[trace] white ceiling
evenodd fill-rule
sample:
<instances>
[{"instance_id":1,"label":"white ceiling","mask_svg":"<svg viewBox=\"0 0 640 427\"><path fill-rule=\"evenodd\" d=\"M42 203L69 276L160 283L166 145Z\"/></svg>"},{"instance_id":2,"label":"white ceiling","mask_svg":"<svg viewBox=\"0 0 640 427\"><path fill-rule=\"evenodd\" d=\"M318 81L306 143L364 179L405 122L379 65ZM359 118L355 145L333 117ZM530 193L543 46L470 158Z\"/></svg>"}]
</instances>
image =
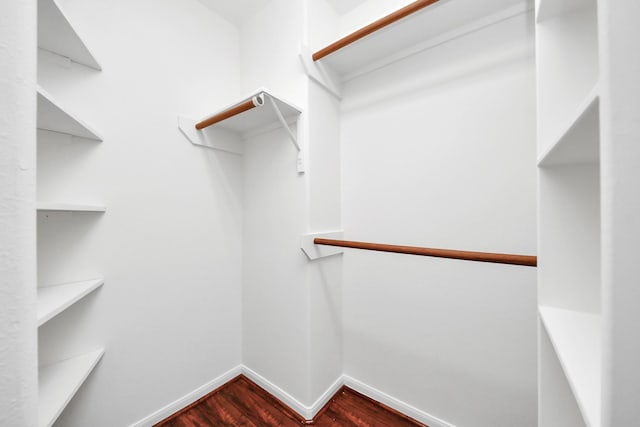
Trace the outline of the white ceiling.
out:
<instances>
[{"instance_id":1,"label":"white ceiling","mask_svg":"<svg viewBox=\"0 0 640 427\"><path fill-rule=\"evenodd\" d=\"M231 22L237 25L241 23L246 18L250 16L259 10L271 0L198 0L203 4Z\"/></svg>"},{"instance_id":2,"label":"white ceiling","mask_svg":"<svg viewBox=\"0 0 640 427\"><path fill-rule=\"evenodd\" d=\"M203 4L231 22L237 25L241 23L246 18L252 15L266 5L271 0L198 0ZM366 2L368 0L327 0L332 6L338 14L342 15L352 10L358 6Z\"/></svg>"}]
</instances>

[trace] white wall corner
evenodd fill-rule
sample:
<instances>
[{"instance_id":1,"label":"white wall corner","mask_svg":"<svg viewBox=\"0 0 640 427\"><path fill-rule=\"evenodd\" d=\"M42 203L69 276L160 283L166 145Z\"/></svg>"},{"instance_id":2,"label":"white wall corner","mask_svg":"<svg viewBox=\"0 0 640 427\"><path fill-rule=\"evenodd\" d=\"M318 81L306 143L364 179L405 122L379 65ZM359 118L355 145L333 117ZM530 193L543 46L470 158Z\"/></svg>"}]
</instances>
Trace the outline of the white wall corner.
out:
<instances>
[{"instance_id":1,"label":"white wall corner","mask_svg":"<svg viewBox=\"0 0 640 427\"><path fill-rule=\"evenodd\" d=\"M339 390L342 386L346 386L409 417L433 427L457 427L452 424L429 414L347 375L341 375L312 405L307 406L278 386L245 365L239 365L148 416L130 425L130 427L151 427L161 421L181 410L242 374L271 394L306 420L312 420Z\"/></svg>"},{"instance_id":2,"label":"white wall corner","mask_svg":"<svg viewBox=\"0 0 640 427\"><path fill-rule=\"evenodd\" d=\"M456 426L441 419L431 415L389 395L370 386L351 377L343 375L344 385L376 401L381 403L431 427L456 427Z\"/></svg>"},{"instance_id":3,"label":"white wall corner","mask_svg":"<svg viewBox=\"0 0 640 427\"><path fill-rule=\"evenodd\" d=\"M304 404L278 386L271 382L261 375L246 366L242 365L242 373L249 379L257 384L290 408L307 420L311 420L314 415L312 411L312 407L304 405Z\"/></svg>"},{"instance_id":4,"label":"white wall corner","mask_svg":"<svg viewBox=\"0 0 640 427\"><path fill-rule=\"evenodd\" d=\"M342 100L342 85L339 78L327 67L312 60L312 53L309 47L301 43L299 53L299 57L306 73L309 78L318 84L339 100Z\"/></svg>"},{"instance_id":5,"label":"white wall corner","mask_svg":"<svg viewBox=\"0 0 640 427\"><path fill-rule=\"evenodd\" d=\"M203 397L232 380L243 372L243 367L239 365L224 373L218 377L187 394L146 417L130 425L130 427L151 427L161 421L193 403Z\"/></svg>"},{"instance_id":6,"label":"white wall corner","mask_svg":"<svg viewBox=\"0 0 640 427\"><path fill-rule=\"evenodd\" d=\"M301 249L310 260L314 260L343 253L344 252L343 248L318 245L314 244L314 238L338 239L342 239L343 235L343 231L335 231L333 232L314 233L306 234L301 236Z\"/></svg>"}]
</instances>

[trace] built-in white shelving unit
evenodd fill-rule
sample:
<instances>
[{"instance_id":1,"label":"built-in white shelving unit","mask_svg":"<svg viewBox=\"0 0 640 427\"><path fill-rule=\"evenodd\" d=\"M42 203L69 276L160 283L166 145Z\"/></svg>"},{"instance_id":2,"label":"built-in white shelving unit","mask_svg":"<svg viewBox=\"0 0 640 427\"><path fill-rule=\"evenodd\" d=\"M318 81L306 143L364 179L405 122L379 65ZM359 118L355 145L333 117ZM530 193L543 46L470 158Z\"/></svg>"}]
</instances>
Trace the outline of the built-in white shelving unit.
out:
<instances>
[{"instance_id":1,"label":"built-in white shelving unit","mask_svg":"<svg viewBox=\"0 0 640 427\"><path fill-rule=\"evenodd\" d=\"M48 286L41 286L38 290L38 301L37 310L38 326L42 325L103 285L104 280L101 278L91 280Z\"/></svg>"},{"instance_id":2,"label":"built-in white shelving unit","mask_svg":"<svg viewBox=\"0 0 640 427\"><path fill-rule=\"evenodd\" d=\"M43 88L38 88L37 125L39 129L57 132L98 141L102 141L102 137L88 125L64 108L48 93Z\"/></svg>"},{"instance_id":3,"label":"built-in white shelving unit","mask_svg":"<svg viewBox=\"0 0 640 427\"><path fill-rule=\"evenodd\" d=\"M62 361L54 364L39 367L39 392L38 415L38 427L48 427L52 426L103 356L105 350L101 349L89 353Z\"/></svg>"},{"instance_id":4,"label":"built-in white shelving unit","mask_svg":"<svg viewBox=\"0 0 640 427\"><path fill-rule=\"evenodd\" d=\"M101 205L79 204L70 203L50 202L37 202L37 210L43 212L76 212L101 213L106 211L106 207Z\"/></svg>"},{"instance_id":5,"label":"built-in white shelving unit","mask_svg":"<svg viewBox=\"0 0 640 427\"><path fill-rule=\"evenodd\" d=\"M345 36L329 45L316 51L305 45L300 48L300 58L309 77L340 97L342 83L417 53L439 45L528 11L530 7L526 1L516 0L489 0L480 2L475 0L440 0L435 2L427 0L419 0Z\"/></svg>"},{"instance_id":6,"label":"built-in white shelving unit","mask_svg":"<svg viewBox=\"0 0 640 427\"><path fill-rule=\"evenodd\" d=\"M540 326L540 382L539 427L601 427L602 387L602 322L600 128L600 102L597 0L536 0L537 79L539 226L539 258L538 291Z\"/></svg>"},{"instance_id":7,"label":"built-in white shelving unit","mask_svg":"<svg viewBox=\"0 0 640 427\"><path fill-rule=\"evenodd\" d=\"M39 389L38 426L49 427L53 425L99 361L104 353L103 349L75 357L69 359L65 343L60 343L56 350L39 348L41 360L58 362L39 366ZM97 70L102 69L56 0L38 0L38 46L41 60L54 54L64 58L69 67L59 69L63 72L75 63ZM37 127L44 130L102 142L100 134L43 88L37 87ZM39 328L104 284L103 278L84 281L38 287L37 321ZM38 212L102 213L106 211L105 206L100 205L41 201L36 204ZM39 334L53 334L57 337L66 337L65 324L52 321L39 330ZM50 235L38 230L38 245L48 246L40 240L51 239ZM47 156L43 155L38 158L39 162L47 162ZM74 217L70 217L66 221L74 222ZM39 168L38 173L42 173L43 169Z\"/></svg>"},{"instance_id":8,"label":"built-in white shelving unit","mask_svg":"<svg viewBox=\"0 0 640 427\"><path fill-rule=\"evenodd\" d=\"M73 61L101 71L101 67L76 31L56 0L38 0L38 46L39 48L68 58Z\"/></svg>"}]
</instances>

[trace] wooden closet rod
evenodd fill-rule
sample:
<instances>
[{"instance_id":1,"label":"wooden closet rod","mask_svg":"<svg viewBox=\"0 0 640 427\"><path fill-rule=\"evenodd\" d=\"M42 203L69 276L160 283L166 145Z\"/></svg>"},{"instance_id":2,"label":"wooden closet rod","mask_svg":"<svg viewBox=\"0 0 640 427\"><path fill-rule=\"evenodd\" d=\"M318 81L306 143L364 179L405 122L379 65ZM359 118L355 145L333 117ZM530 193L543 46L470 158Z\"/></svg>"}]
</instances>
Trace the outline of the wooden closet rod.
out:
<instances>
[{"instance_id":1,"label":"wooden closet rod","mask_svg":"<svg viewBox=\"0 0 640 427\"><path fill-rule=\"evenodd\" d=\"M315 238L313 244L377 251L445 258L474 261L507 264L537 267L537 256L532 256L464 251L418 247L381 244L330 239L319 238Z\"/></svg>"},{"instance_id":2,"label":"wooden closet rod","mask_svg":"<svg viewBox=\"0 0 640 427\"><path fill-rule=\"evenodd\" d=\"M264 99L263 95L258 95L231 108L208 118L196 124L196 129L201 130L215 124L237 115L264 104Z\"/></svg>"},{"instance_id":3,"label":"wooden closet rod","mask_svg":"<svg viewBox=\"0 0 640 427\"><path fill-rule=\"evenodd\" d=\"M440 0L418 0L376 21L350 34L313 54L312 57L313 61L317 61L371 34L404 18L418 11L439 1Z\"/></svg>"}]
</instances>

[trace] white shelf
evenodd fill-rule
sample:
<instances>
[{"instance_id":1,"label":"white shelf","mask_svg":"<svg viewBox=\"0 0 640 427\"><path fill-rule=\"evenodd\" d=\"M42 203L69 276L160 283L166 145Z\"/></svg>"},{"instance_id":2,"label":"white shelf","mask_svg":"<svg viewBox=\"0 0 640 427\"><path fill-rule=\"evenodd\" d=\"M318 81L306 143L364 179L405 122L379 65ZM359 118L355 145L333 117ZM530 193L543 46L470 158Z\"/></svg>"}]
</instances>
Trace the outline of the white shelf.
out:
<instances>
[{"instance_id":1,"label":"white shelf","mask_svg":"<svg viewBox=\"0 0 640 427\"><path fill-rule=\"evenodd\" d=\"M298 172L304 172L304 164L301 151L301 146L298 141L297 128L293 129L290 125L297 123L302 110L263 89L259 89L240 101L220 109L202 119L217 118L216 116L224 116L237 107L248 103L254 105L250 109L231 115L231 116L199 130L195 127L199 121L178 115L178 127L187 139L195 145L236 154L243 154L242 140L250 138L259 134L279 128L284 130L295 147L298 153L297 164Z\"/></svg>"},{"instance_id":2,"label":"white shelf","mask_svg":"<svg viewBox=\"0 0 640 427\"><path fill-rule=\"evenodd\" d=\"M72 204L68 203L46 202L37 202L37 210L45 212L91 212L100 213L106 211L106 207L98 205Z\"/></svg>"},{"instance_id":3,"label":"white shelf","mask_svg":"<svg viewBox=\"0 0 640 427\"><path fill-rule=\"evenodd\" d=\"M550 143L544 145L550 148L540 157L538 166L548 166L564 164L597 162L599 158L599 93L597 84L590 92L565 124L557 137Z\"/></svg>"},{"instance_id":4,"label":"white shelf","mask_svg":"<svg viewBox=\"0 0 640 427\"><path fill-rule=\"evenodd\" d=\"M71 24L58 4L56 0L38 0L38 47L44 50L49 51L68 58L73 61L101 71L101 67Z\"/></svg>"},{"instance_id":5,"label":"white shelf","mask_svg":"<svg viewBox=\"0 0 640 427\"><path fill-rule=\"evenodd\" d=\"M52 96L43 89L38 87L37 126L40 129L67 134L84 138L102 141L102 137L89 126L76 117L66 109L61 106Z\"/></svg>"},{"instance_id":6,"label":"white shelf","mask_svg":"<svg viewBox=\"0 0 640 427\"><path fill-rule=\"evenodd\" d=\"M38 414L38 427L48 427L52 426L102 357L104 353L103 349L93 352L39 368L39 391Z\"/></svg>"},{"instance_id":7,"label":"white shelf","mask_svg":"<svg viewBox=\"0 0 640 427\"><path fill-rule=\"evenodd\" d=\"M273 100L287 122L295 121L301 113L300 109L285 101L273 95L264 89L260 89L240 101L222 108L207 116L208 117L215 115L228 110L253 98L263 96L264 101L263 105L259 106L215 124L212 126L235 133L243 137L246 137L263 129L281 125L272 105L270 100Z\"/></svg>"},{"instance_id":8,"label":"white shelf","mask_svg":"<svg viewBox=\"0 0 640 427\"><path fill-rule=\"evenodd\" d=\"M100 278L91 280L64 284L44 287L39 287L38 292L37 314L38 326L42 325L86 296L104 284L104 280Z\"/></svg>"},{"instance_id":9,"label":"white shelf","mask_svg":"<svg viewBox=\"0 0 640 427\"><path fill-rule=\"evenodd\" d=\"M420 51L425 50L505 19L525 12L530 8L520 0L442 0L426 7L347 46L317 61L322 68L326 67L346 81L369 70L378 68ZM302 58L307 72L311 75L311 63L309 58ZM309 56L310 52L303 52L303 56ZM328 73L320 71L320 75Z\"/></svg>"},{"instance_id":10,"label":"white shelf","mask_svg":"<svg viewBox=\"0 0 640 427\"><path fill-rule=\"evenodd\" d=\"M540 306L539 311L542 322L547 332L578 405L588 427L600 427L601 394L601 317L597 315L562 309Z\"/></svg>"}]
</instances>

